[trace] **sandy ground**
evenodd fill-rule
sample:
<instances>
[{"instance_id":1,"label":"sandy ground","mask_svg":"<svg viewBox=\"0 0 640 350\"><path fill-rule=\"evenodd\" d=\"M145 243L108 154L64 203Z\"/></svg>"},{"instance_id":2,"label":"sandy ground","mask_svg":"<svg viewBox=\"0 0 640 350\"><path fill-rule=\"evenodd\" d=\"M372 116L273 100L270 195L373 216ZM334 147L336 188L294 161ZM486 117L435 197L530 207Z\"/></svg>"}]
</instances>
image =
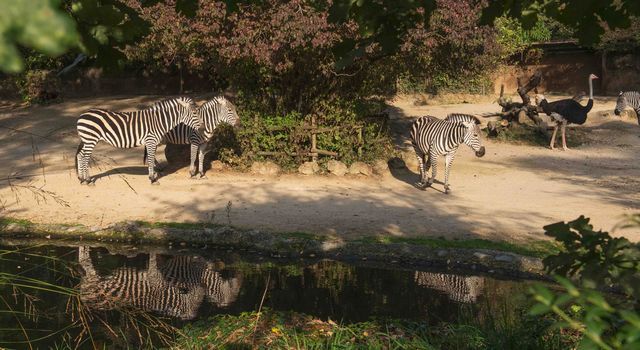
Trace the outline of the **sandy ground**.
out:
<instances>
[{"instance_id":1,"label":"sandy ground","mask_svg":"<svg viewBox=\"0 0 640 350\"><path fill-rule=\"evenodd\" d=\"M487 153L484 158L475 158L472 151L465 147L461 148L451 174L452 195L443 195L441 185L422 192L411 185L418 179L414 168L375 178L287 175L276 177L262 177L249 174L209 170L207 180L190 180L184 168L162 177L159 185L150 185L142 161L142 149L119 150L102 143L96 148L91 173L99 178L95 186L80 185L75 175L74 156L78 141L75 130L75 120L81 112L93 106L122 110L137 108L158 99L154 97L105 97L72 100L51 106L24 108L0 107L0 195L4 215L32 220L37 222L78 223L102 227L125 220L168 221L211 221L243 227L280 231L300 231L335 235L347 238L369 235L389 235L414 237L483 238L520 242L543 238L542 226L556 221L573 219L582 214L590 217L597 228L610 229L626 214L640 212L640 128L633 118L618 118L611 113L615 101L599 97L586 125L575 127L586 131L589 142L567 152L543 148L486 141ZM401 147L407 147L406 133L412 119L421 115L445 116L449 112L483 113L498 110L498 105L489 102L484 103L430 106L414 106L412 98L397 98L390 110ZM632 230L618 232L636 241L640 240L640 231ZM36 194L35 187L50 191L43 196ZM439 178L443 176L444 163L441 158Z\"/></svg>"}]
</instances>

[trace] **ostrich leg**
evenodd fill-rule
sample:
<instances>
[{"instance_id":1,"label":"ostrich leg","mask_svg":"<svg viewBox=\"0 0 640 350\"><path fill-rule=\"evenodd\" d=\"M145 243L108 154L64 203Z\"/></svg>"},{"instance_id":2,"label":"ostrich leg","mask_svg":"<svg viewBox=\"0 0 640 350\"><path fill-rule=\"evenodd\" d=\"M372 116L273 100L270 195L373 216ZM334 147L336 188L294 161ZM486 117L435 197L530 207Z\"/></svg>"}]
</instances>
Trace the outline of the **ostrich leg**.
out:
<instances>
[{"instance_id":1,"label":"ostrich leg","mask_svg":"<svg viewBox=\"0 0 640 350\"><path fill-rule=\"evenodd\" d=\"M567 145L566 144L566 128L567 122L563 120L561 129L562 135L563 150L567 151L568 149Z\"/></svg>"},{"instance_id":2,"label":"ostrich leg","mask_svg":"<svg viewBox=\"0 0 640 350\"><path fill-rule=\"evenodd\" d=\"M553 150L554 148L556 136L558 128L558 124L556 123L554 127L554 130L551 139L549 148Z\"/></svg>"}]
</instances>

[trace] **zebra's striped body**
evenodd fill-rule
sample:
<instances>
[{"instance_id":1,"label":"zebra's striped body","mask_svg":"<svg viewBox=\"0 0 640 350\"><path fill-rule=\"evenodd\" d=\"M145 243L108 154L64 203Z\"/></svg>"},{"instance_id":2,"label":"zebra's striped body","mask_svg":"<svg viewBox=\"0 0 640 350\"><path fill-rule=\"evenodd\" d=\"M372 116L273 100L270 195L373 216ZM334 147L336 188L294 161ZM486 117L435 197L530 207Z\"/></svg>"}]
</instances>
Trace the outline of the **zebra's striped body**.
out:
<instances>
[{"instance_id":1,"label":"zebra's striped body","mask_svg":"<svg viewBox=\"0 0 640 350\"><path fill-rule=\"evenodd\" d=\"M149 254L148 269L141 269L126 266L114 269L111 274L104 276L97 273L91 260L89 247L79 247L79 264L85 272L80 284L80 295L83 302L97 310L107 310L126 307L160 313L160 314L187 320L195 318L200 307L205 299L219 307L226 307L235 301L239 293L242 281L240 277L223 278L214 265L198 257L180 256L165 258L154 253Z\"/></svg>"},{"instance_id":2,"label":"zebra's striped body","mask_svg":"<svg viewBox=\"0 0 640 350\"><path fill-rule=\"evenodd\" d=\"M198 116L204 128L201 133L195 128L185 124L181 124L172 129L162 140L163 143L178 144L186 144L197 145L197 149L192 146L191 153L191 176L195 176L195 160L197 151L198 165L198 170L202 178L205 176L204 169L204 157L209 150L207 146L217 126L222 123L226 123L235 126L239 123L239 118L232 104L223 96L218 96L208 101L198 108ZM145 149L144 159L145 163L147 155Z\"/></svg>"},{"instance_id":3,"label":"zebra's striped body","mask_svg":"<svg viewBox=\"0 0 640 350\"><path fill-rule=\"evenodd\" d=\"M640 92L634 91L628 91L626 92L620 92L617 101L616 106L614 110L615 115L620 115L624 110L628 108L632 108L635 112L640 125Z\"/></svg>"},{"instance_id":4,"label":"zebra's striped body","mask_svg":"<svg viewBox=\"0 0 640 350\"><path fill-rule=\"evenodd\" d=\"M461 276L457 275L416 271L414 275L414 280L417 285L436 290L446 293L451 300L461 303L475 303L480 295L482 295L484 288L484 278L476 276Z\"/></svg>"},{"instance_id":5,"label":"zebra's striped body","mask_svg":"<svg viewBox=\"0 0 640 350\"><path fill-rule=\"evenodd\" d=\"M181 123L197 128L201 127L196 112L195 102L185 96L159 102L147 109L130 112L118 112L100 109L92 109L82 114L77 121L77 132L81 140L76 155L76 167L80 183L92 183L95 179L90 178L88 171L90 157L94 148L99 141L105 141L115 147L120 148L129 148L144 145L148 156L149 179L153 183L158 179L154 169L156 148L158 144L167 133Z\"/></svg>"},{"instance_id":6,"label":"zebra's striped body","mask_svg":"<svg viewBox=\"0 0 640 350\"><path fill-rule=\"evenodd\" d=\"M479 131L477 124L478 120L471 122L458 122L442 120L429 116L425 116L420 118L413 123L411 133L412 143L418 160L420 173L420 181L417 185L422 188L429 187L433 184L437 174L437 161L440 155L445 155L445 193L449 193L450 189L448 181L450 169L459 145L463 143L467 145L475 151L476 156L481 157L485 154L485 149L481 142ZM427 180L427 171L432 167L432 177Z\"/></svg>"}]
</instances>

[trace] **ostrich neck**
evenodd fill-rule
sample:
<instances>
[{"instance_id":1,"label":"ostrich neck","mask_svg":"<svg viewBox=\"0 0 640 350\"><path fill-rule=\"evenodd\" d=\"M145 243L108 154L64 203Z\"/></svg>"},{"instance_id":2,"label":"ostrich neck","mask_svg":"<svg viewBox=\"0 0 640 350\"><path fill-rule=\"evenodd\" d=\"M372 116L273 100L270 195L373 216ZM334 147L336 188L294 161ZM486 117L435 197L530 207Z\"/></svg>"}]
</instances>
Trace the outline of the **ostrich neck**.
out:
<instances>
[{"instance_id":1,"label":"ostrich neck","mask_svg":"<svg viewBox=\"0 0 640 350\"><path fill-rule=\"evenodd\" d=\"M589 97L590 95L589 99L592 100L593 100L593 79L589 78Z\"/></svg>"}]
</instances>

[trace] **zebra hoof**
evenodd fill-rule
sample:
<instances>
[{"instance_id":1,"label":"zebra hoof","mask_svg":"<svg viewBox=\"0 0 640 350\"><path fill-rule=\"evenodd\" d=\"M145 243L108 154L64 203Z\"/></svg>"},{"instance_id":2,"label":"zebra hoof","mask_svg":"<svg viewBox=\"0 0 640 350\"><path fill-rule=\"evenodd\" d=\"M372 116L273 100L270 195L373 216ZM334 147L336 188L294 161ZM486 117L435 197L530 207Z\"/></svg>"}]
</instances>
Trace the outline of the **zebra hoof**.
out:
<instances>
[{"instance_id":1,"label":"zebra hoof","mask_svg":"<svg viewBox=\"0 0 640 350\"><path fill-rule=\"evenodd\" d=\"M451 192L451 189L449 187L445 187L445 192L443 193L448 194L452 193Z\"/></svg>"},{"instance_id":2,"label":"zebra hoof","mask_svg":"<svg viewBox=\"0 0 640 350\"><path fill-rule=\"evenodd\" d=\"M208 179L206 175L204 174L203 174L198 178L203 179Z\"/></svg>"},{"instance_id":3,"label":"zebra hoof","mask_svg":"<svg viewBox=\"0 0 640 350\"><path fill-rule=\"evenodd\" d=\"M87 180L86 179L86 184L90 186L95 186L96 178L94 177L92 178L91 178Z\"/></svg>"}]
</instances>

